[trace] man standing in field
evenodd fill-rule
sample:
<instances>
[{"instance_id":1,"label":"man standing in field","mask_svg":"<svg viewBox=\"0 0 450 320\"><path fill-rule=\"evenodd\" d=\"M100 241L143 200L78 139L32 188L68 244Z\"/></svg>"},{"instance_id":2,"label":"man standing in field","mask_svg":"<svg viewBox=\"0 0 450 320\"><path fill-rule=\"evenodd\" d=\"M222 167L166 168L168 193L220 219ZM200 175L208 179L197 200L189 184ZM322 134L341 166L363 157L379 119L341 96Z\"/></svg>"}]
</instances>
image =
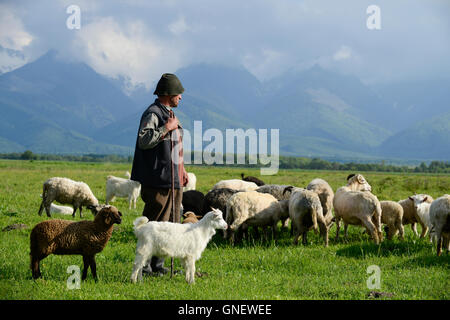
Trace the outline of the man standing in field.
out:
<instances>
[{"instance_id":1,"label":"man standing in field","mask_svg":"<svg viewBox=\"0 0 450 320\"><path fill-rule=\"evenodd\" d=\"M131 179L141 183L141 197L145 203L143 214L151 221L163 221L180 222L180 211L183 189L188 180L183 161L182 135L183 133L181 125L173 112L173 108L177 107L181 99L184 89L176 75L164 73L159 81L154 93L158 98L144 112L141 118L136 144L131 175ZM164 274L169 270L164 267L164 258L152 257L144 268L144 273ZM172 209L174 205L174 216L172 216Z\"/></svg>"}]
</instances>

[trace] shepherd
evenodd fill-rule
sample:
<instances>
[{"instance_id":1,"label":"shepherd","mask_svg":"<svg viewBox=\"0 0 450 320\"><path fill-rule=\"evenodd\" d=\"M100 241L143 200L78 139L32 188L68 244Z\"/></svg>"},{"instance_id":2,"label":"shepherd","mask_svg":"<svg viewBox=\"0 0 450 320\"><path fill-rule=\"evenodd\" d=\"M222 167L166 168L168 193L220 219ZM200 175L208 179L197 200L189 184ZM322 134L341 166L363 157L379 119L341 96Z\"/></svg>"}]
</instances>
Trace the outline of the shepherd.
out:
<instances>
[{"instance_id":1,"label":"shepherd","mask_svg":"<svg viewBox=\"0 0 450 320\"><path fill-rule=\"evenodd\" d=\"M154 92L157 97L153 103L144 111L140 120L131 173L131 180L141 182L141 197L145 204L143 214L151 221L168 221L180 224L180 210L184 186L188 183L188 176L184 167L182 142L183 132L181 124L172 110L178 107L184 89L177 75L166 73L161 76ZM154 256L148 259L142 274L163 275L170 271L164 267L164 258ZM173 258L171 264L171 277L173 274Z\"/></svg>"}]
</instances>

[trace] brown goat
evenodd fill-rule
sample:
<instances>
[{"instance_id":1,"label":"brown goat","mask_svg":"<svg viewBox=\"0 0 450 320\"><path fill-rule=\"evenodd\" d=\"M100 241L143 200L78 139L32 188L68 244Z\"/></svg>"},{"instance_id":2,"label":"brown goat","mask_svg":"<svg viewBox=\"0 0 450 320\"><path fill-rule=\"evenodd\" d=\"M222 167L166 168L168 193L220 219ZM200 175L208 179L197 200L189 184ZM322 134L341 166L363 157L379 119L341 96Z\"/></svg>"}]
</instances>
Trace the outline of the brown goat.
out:
<instances>
[{"instance_id":1,"label":"brown goat","mask_svg":"<svg viewBox=\"0 0 450 320\"><path fill-rule=\"evenodd\" d=\"M98 212L93 221L89 221L85 220L76 222L67 220L55 219L44 221L38 224L32 229L30 237L30 251L32 275L34 279L41 277L39 262L50 254L62 255L78 254L83 256L83 269L82 280L86 280L88 268L90 267L94 279L97 280L95 255L103 250L110 238L113 230L113 223L120 224L122 214L115 206L98 206L96 208Z\"/></svg>"}]
</instances>

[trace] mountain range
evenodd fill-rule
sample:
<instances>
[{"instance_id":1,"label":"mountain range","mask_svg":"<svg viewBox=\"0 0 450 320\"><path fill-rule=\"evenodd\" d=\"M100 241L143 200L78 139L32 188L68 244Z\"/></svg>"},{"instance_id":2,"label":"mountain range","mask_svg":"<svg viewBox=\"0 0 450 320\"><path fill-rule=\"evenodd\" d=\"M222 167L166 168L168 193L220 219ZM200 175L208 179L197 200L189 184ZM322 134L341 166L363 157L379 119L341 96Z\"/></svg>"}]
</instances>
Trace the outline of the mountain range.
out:
<instances>
[{"instance_id":1,"label":"mountain range","mask_svg":"<svg viewBox=\"0 0 450 320\"><path fill-rule=\"evenodd\" d=\"M202 129L216 128L222 131L228 128L280 129L280 155L317 157L339 159L385 159L450 160L450 82L445 79L438 79L368 86L354 76L339 74L316 65L309 69L296 72L292 71L264 82L259 80L243 67L196 64L175 71L186 90L176 113L185 129L192 130L194 121L202 120ZM65 61L56 51L50 51L40 58L17 69L0 75L0 153L31 151L38 153L81 154L133 154L140 115L154 100L153 91L142 87L132 92L124 90L120 79L111 79L96 72L85 63Z\"/></svg>"}]
</instances>

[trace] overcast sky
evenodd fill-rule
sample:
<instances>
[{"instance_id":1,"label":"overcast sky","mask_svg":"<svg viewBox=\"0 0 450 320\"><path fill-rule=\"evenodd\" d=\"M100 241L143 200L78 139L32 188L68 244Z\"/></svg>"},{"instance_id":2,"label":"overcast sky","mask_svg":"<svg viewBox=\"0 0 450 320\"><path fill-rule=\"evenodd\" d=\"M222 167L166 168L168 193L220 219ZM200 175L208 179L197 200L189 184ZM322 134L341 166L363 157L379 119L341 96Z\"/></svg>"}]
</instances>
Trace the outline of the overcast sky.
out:
<instances>
[{"instance_id":1,"label":"overcast sky","mask_svg":"<svg viewBox=\"0 0 450 320\"><path fill-rule=\"evenodd\" d=\"M302 70L317 63L326 68L354 74L367 83L380 83L450 75L450 0L393 0L380 1L352 0L312 1L290 0L143 0L104 1L74 0L66 1L48 0L44 1L0 1L0 71L7 72L37 58L50 49L57 49L63 59L72 59L84 61L98 72L113 77L124 76L133 84L144 83L148 88L165 72L174 72L181 67L202 62L244 66L261 80L267 80L288 70ZM369 30L365 24L370 15L365 12L370 4L380 7L381 30ZM77 5L81 11L81 29L67 29L66 22L70 15L65 12L69 5Z\"/></svg>"}]
</instances>

